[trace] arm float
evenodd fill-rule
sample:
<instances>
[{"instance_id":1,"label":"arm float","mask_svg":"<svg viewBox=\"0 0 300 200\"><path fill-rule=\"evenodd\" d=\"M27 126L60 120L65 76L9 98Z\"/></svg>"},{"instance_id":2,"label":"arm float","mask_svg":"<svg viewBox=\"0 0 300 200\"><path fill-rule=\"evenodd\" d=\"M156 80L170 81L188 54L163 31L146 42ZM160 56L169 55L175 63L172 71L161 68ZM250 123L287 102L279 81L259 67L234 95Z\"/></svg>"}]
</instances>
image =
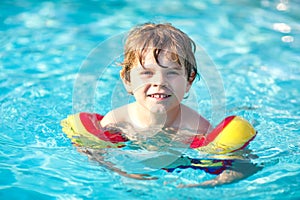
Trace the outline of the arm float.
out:
<instances>
[{"instance_id":1,"label":"arm float","mask_svg":"<svg viewBox=\"0 0 300 200\"><path fill-rule=\"evenodd\" d=\"M191 148L207 153L216 154L224 154L236 151L244 148L253 140L256 135L256 131L250 123L241 117L235 116L230 116L226 118L210 133L206 136L195 136L190 145ZM125 142L129 140L119 132L105 131L100 125L100 121L104 117L98 114L86 113L78 113L76 114L70 115L65 119L61 121L62 130L71 140L76 146L81 146L97 148L113 148L125 146Z\"/></svg>"},{"instance_id":2,"label":"arm float","mask_svg":"<svg viewBox=\"0 0 300 200\"><path fill-rule=\"evenodd\" d=\"M78 113L76 114L70 115L65 119L61 121L62 130L71 140L73 144L80 147L101 148L119 148L125 146L125 143L127 140L121 133L117 132L106 131L102 129L99 123L103 117L99 114L85 113Z\"/></svg>"},{"instance_id":3,"label":"arm float","mask_svg":"<svg viewBox=\"0 0 300 200\"><path fill-rule=\"evenodd\" d=\"M249 122L242 118L237 116L231 116L226 118L210 133L206 137L200 136L195 136L192 141L190 147L205 153L214 154L224 154L236 151L245 148L256 135L256 131ZM119 132L115 132L105 131L100 125L100 121L104 117L98 114L84 113L78 113L76 114L70 115L65 119L61 121L62 130L71 140L73 144L80 147L101 148L120 148L125 146L125 142L129 140ZM164 169L170 172L177 168L188 168L201 169L212 174L218 174L231 165L233 160L219 159L217 160L213 159L194 159L186 157L180 157L179 159L169 166Z\"/></svg>"},{"instance_id":4,"label":"arm float","mask_svg":"<svg viewBox=\"0 0 300 200\"><path fill-rule=\"evenodd\" d=\"M256 132L252 125L249 122L242 118L237 116L231 116L226 118L210 133L206 137L202 136L195 136L189 147L205 153L214 154L224 154L236 151L244 148L256 137ZM205 171L211 174L220 174L226 169L230 167L234 161L233 156L229 159L222 158L223 159L197 159L185 157L181 157L169 166L163 169L169 172L171 172L178 168L183 169L187 168L200 169Z\"/></svg>"},{"instance_id":5,"label":"arm float","mask_svg":"<svg viewBox=\"0 0 300 200\"><path fill-rule=\"evenodd\" d=\"M249 122L242 118L237 116L229 116L222 121L215 129L205 137L194 137L190 147L206 153L217 154L224 154L236 151L244 148L253 140L256 135L256 132L252 125Z\"/></svg>"}]
</instances>

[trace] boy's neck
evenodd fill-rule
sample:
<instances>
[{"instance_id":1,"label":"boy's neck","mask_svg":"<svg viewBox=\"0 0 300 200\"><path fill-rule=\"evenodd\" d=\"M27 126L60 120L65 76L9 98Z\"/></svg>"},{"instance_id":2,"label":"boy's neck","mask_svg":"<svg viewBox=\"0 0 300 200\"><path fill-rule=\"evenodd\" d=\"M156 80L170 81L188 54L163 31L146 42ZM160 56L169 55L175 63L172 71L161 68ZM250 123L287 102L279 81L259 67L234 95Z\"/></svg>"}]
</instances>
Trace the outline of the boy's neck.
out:
<instances>
[{"instance_id":1,"label":"boy's neck","mask_svg":"<svg viewBox=\"0 0 300 200\"><path fill-rule=\"evenodd\" d=\"M136 102L133 107L130 109L129 113L131 113L130 117L132 122L136 127L141 128L162 127L160 128L171 127L172 127L179 116L180 118L180 113L181 109L180 106L166 112L152 112L145 108L137 104Z\"/></svg>"}]
</instances>

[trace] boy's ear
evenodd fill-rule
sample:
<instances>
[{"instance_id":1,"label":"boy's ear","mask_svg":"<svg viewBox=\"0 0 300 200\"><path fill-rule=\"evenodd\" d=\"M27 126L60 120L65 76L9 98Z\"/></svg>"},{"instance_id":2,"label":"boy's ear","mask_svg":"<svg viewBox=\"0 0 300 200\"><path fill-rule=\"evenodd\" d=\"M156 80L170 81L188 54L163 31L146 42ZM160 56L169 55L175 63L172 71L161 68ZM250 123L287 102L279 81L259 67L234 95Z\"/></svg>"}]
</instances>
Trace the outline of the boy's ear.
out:
<instances>
[{"instance_id":1,"label":"boy's ear","mask_svg":"<svg viewBox=\"0 0 300 200\"><path fill-rule=\"evenodd\" d=\"M196 76L194 72L192 72L192 74L188 79L188 83L186 88L186 92L188 92L190 89L194 80L195 80L195 76Z\"/></svg>"},{"instance_id":2,"label":"boy's ear","mask_svg":"<svg viewBox=\"0 0 300 200\"><path fill-rule=\"evenodd\" d=\"M192 85L192 82L188 82L186 87L186 91L184 92L188 93Z\"/></svg>"},{"instance_id":3,"label":"boy's ear","mask_svg":"<svg viewBox=\"0 0 300 200\"><path fill-rule=\"evenodd\" d=\"M133 94L130 81L126 80L124 76L123 77L121 72L120 71L120 76L122 80L124 86L126 90L129 94Z\"/></svg>"}]
</instances>

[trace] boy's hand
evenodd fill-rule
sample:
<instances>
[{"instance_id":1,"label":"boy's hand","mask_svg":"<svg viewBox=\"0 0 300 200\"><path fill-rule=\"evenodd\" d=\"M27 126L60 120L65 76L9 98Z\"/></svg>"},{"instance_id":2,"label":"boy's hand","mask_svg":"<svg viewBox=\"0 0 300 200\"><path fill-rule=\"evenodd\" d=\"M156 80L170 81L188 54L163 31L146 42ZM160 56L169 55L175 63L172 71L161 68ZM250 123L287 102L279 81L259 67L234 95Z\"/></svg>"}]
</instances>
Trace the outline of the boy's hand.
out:
<instances>
[{"instance_id":1,"label":"boy's hand","mask_svg":"<svg viewBox=\"0 0 300 200\"><path fill-rule=\"evenodd\" d=\"M182 185L184 184L177 186L181 188L194 187L213 187L225 184L232 183L236 181L241 180L244 176L242 173L231 170L225 170L215 178L198 184L192 184Z\"/></svg>"},{"instance_id":2,"label":"boy's hand","mask_svg":"<svg viewBox=\"0 0 300 200\"><path fill-rule=\"evenodd\" d=\"M213 179L197 184L188 184L186 185L182 184L178 186L179 188L194 187L213 187L231 183L236 182L240 180L248 177L260 170L262 168L248 162L241 162L237 161L233 164L232 168L224 170L224 171Z\"/></svg>"}]
</instances>

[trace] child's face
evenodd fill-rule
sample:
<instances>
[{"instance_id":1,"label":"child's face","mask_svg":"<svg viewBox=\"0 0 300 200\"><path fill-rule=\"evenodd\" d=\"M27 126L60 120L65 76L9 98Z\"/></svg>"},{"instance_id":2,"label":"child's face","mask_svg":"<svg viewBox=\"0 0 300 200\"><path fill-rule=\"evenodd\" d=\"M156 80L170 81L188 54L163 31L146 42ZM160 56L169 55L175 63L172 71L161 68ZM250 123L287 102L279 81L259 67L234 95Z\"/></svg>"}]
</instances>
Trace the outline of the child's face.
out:
<instances>
[{"instance_id":1,"label":"child's face","mask_svg":"<svg viewBox=\"0 0 300 200\"><path fill-rule=\"evenodd\" d=\"M172 61L169 53L162 51L159 55L158 60L161 66L159 66L152 54L152 52L146 54L144 62L144 67L138 62L137 66L130 70L130 82L124 81L125 86L131 90L137 102L138 103L148 110L155 113L160 113L168 111L178 107L183 98L185 93L190 89L191 83L187 81L187 77L185 69L176 62ZM166 66L168 67L161 67Z\"/></svg>"}]
</instances>

